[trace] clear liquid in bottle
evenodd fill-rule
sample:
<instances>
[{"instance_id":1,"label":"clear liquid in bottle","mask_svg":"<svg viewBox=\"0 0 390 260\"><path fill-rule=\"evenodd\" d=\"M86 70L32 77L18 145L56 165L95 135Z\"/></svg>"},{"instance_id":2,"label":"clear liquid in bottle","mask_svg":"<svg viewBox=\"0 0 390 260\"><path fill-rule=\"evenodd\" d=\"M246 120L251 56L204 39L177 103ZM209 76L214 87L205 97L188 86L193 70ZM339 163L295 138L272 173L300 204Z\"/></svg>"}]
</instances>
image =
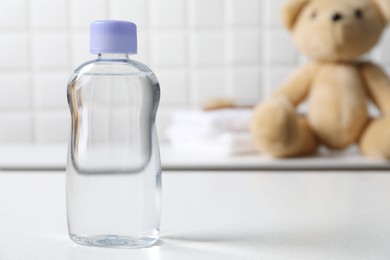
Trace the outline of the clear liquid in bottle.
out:
<instances>
[{"instance_id":1,"label":"clear liquid in bottle","mask_svg":"<svg viewBox=\"0 0 390 260\"><path fill-rule=\"evenodd\" d=\"M161 170L159 148L155 125L155 119L160 93L159 85L157 79L151 70L143 64L129 59L128 54L137 52L134 46L135 25L129 22L115 21L98 21L91 24L91 52L98 54L98 58L82 65L73 73L68 85L68 101L72 117L72 129L69 145L67 169L67 209L69 233L72 240L80 244L107 247L116 247L139 248L153 245L158 240L161 206Z\"/></svg>"}]
</instances>

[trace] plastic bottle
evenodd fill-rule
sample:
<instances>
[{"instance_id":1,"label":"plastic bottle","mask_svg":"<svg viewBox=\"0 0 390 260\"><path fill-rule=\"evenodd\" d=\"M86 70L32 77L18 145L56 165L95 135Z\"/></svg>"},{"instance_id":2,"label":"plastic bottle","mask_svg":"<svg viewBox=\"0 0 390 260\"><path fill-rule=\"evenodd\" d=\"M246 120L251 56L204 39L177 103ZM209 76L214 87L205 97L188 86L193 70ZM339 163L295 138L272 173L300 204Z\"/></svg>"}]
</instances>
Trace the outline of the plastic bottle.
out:
<instances>
[{"instance_id":1,"label":"plastic bottle","mask_svg":"<svg viewBox=\"0 0 390 260\"><path fill-rule=\"evenodd\" d=\"M80 244L107 247L122 247L135 248L151 246L158 240L161 204L161 170L159 148L155 125L155 118L160 96L160 90L158 80L150 69L142 63L130 60L128 55L137 53L137 44L136 25L131 22L104 20L91 23L90 53L98 54L97 59L85 63L76 69L69 80L67 92L72 121L72 130L69 144L67 168L67 212L69 233L72 240Z\"/></svg>"}]
</instances>

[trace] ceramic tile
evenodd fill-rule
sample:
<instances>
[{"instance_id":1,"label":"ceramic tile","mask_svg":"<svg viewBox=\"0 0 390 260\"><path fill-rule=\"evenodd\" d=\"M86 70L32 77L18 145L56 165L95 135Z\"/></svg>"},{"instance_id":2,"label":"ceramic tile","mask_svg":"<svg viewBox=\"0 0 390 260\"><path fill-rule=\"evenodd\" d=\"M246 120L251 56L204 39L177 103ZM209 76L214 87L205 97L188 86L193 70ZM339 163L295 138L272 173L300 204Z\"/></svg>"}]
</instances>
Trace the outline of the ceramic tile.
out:
<instances>
[{"instance_id":1,"label":"ceramic tile","mask_svg":"<svg viewBox=\"0 0 390 260\"><path fill-rule=\"evenodd\" d=\"M390 43L390 30L388 29L387 29L380 42L379 46L372 52L375 54L373 58L374 60L378 62L382 62L384 64L389 65L390 63L390 54L389 47L388 47Z\"/></svg>"},{"instance_id":2,"label":"ceramic tile","mask_svg":"<svg viewBox=\"0 0 390 260\"><path fill-rule=\"evenodd\" d=\"M157 28L182 28L186 23L186 1L180 0L163 0L165 1L157 0L152 0L150 3L150 15L151 23L152 27Z\"/></svg>"},{"instance_id":3,"label":"ceramic tile","mask_svg":"<svg viewBox=\"0 0 390 260\"><path fill-rule=\"evenodd\" d=\"M201 27L215 27L222 26L225 21L225 8L226 0L191 0L188 7L190 22L190 26Z\"/></svg>"},{"instance_id":4,"label":"ceramic tile","mask_svg":"<svg viewBox=\"0 0 390 260\"><path fill-rule=\"evenodd\" d=\"M230 33L229 41L230 45L229 61L233 64L260 64L262 60L262 44L261 35L259 31L255 30L235 30Z\"/></svg>"},{"instance_id":5,"label":"ceramic tile","mask_svg":"<svg viewBox=\"0 0 390 260\"><path fill-rule=\"evenodd\" d=\"M40 69L55 69L68 68L69 64L68 36L67 33L61 32L52 32L48 33L43 33L35 34L32 40L32 67Z\"/></svg>"},{"instance_id":6,"label":"ceramic tile","mask_svg":"<svg viewBox=\"0 0 390 260\"><path fill-rule=\"evenodd\" d=\"M283 3L287 0L264 0L263 16L265 25L272 27L278 27L282 26L282 16L281 18Z\"/></svg>"},{"instance_id":7,"label":"ceramic tile","mask_svg":"<svg viewBox=\"0 0 390 260\"><path fill-rule=\"evenodd\" d=\"M28 74L13 73L9 74L0 74L0 110L8 110L13 109L17 110L22 109L27 109L31 108L31 101L32 91L30 82L30 78Z\"/></svg>"},{"instance_id":8,"label":"ceramic tile","mask_svg":"<svg viewBox=\"0 0 390 260\"><path fill-rule=\"evenodd\" d=\"M34 94L35 102L35 106L39 108L50 110L51 109L60 109L64 111L68 109L67 100L67 85L69 77L69 73L65 72L48 73L40 73L35 75L33 80L35 95Z\"/></svg>"},{"instance_id":9,"label":"ceramic tile","mask_svg":"<svg viewBox=\"0 0 390 260\"><path fill-rule=\"evenodd\" d=\"M32 132L32 122L33 122L31 113L27 111L13 111L15 112L0 113L0 143L27 143L33 141Z\"/></svg>"},{"instance_id":10,"label":"ceramic tile","mask_svg":"<svg viewBox=\"0 0 390 260\"><path fill-rule=\"evenodd\" d=\"M0 40L1 44L0 53L0 69L6 70L13 69L25 69L29 67L29 46L28 38L27 34L20 32L21 33L11 32L9 33L0 33Z\"/></svg>"},{"instance_id":11,"label":"ceramic tile","mask_svg":"<svg viewBox=\"0 0 390 260\"><path fill-rule=\"evenodd\" d=\"M226 89L227 79L225 71L218 69L210 69L206 70L196 71L192 77L192 82L194 89L194 94L192 102L198 106L202 106L212 99L217 98L226 97L227 93Z\"/></svg>"},{"instance_id":12,"label":"ceramic tile","mask_svg":"<svg viewBox=\"0 0 390 260\"><path fill-rule=\"evenodd\" d=\"M72 34L72 36L70 40L70 45L71 53L70 57L71 61L71 66L72 70L76 69L80 65L85 62L96 58L96 55L92 54L90 54L89 36L89 32L85 31L79 31L81 32L76 32Z\"/></svg>"},{"instance_id":13,"label":"ceramic tile","mask_svg":"<svg viewBox=\"0 0 390 260\"><path fill-rule=\"evenodd\" d=\"M147 1L143 0L112 0L108 1L110 13L110 19L131 21L136 24L140 28L144 28L147 24L147 8L146 10ZM100 5L104 5L102 2ZM101 11L103 15L103 13L105 12Z\"/></svg>"},{"instance_id":14,"label":"ceramic tile","mask_svg":"<svg viewBox=\"0 0 390 260\"><path fill-rule=\"evenodd\" d=\"M190 51L191 63L199 66L206 65L223 65L226 60L225 49L225 36L223 32L219 31L199 31L191 35L191 49Z\"/></svg>"},{"instance_id":15,"label":"ceramic tile","mask_svg":"<svg viewBox=\"0 0 390 260\"><path fill-rule=\"evenodd\" d=\"M231 0L227 3L229 3L229 20L230 24L235 25L259 25L262 15L261 10L261 5L265 0Z\"/></svg>"},{"instance_id":16,"label":"ceramic tile","mask_svg":"<svg viewBox=\"0 0 390 260\"><path fill-rule=\"evenodd\" d=\"M245 105L252 105L258 103L261 99L261 94L265 87L263 84L260 69L258 68L253 68L249 67L249 68L244 67L242 68L235 68L232 70L231 77L233 89L233 93L234 99L237 103Z\"/></svg>"},{"instance_id":17,"label":"ceramic tile","mask_svg":"<svg viewBox=\"0 0 390 260\"><path fill-rule=\"evenodd\" d=\"M172 69L170 70L156 71L160 83L161 93L161 105L170 107L175 106L180 106L188 104L188 97L189 79L187 71L184 69Z\"/></svg>"},{"instance_id":18,"label":"ceramic tile","mask_svg":"<svg viewBox=\"0 0 390 260\"><path fill-rule=\"evenodd\" d=\"M35 119L35 126L34 130L35 135L34 137L36 142L44 144L47 143L66 143L68 140L70 128L70 123L71 121L69 112L62 111L58 111L52 110L54 111L48 111L42 112L37 115Z\"/></svg>"},{"instance_id":19,"label":"ceramic tile","mask_svg":"<svg viewBox=\"0 0 390 260\"><path fill-rule=\"evenodd\" d=\"M296 67L276 67L274 68L268 68L264 73L264 80L263 97L265 98L270 96L276 89L280 88L285 81L292 75L296 69Z\"/></svg>"},{"instance_id":20,"label":"ceramic tile","mask_svg":"<svg viewBox=\"0 0 390 260\"><path fill-rule=\"evenodd\" d=\"M141 30L138 31L137 40L138 41L137 44L138 44L137 49L138 47L137 51L138 53L136 55L132 56L132 58L150 66L150 49L151 42L150 40L151 38L149 34L145 32Z\"/></svg>"},{"instance_id":21,"label":"ceramic tile","mask_svg":"<svg viewBox=\"0 0 390 260\"><path fill-rule=\"evenodd\" d=\"M167 31L169 32L165 32L155 33L151 40L152 44L152 61L153 65L158 66L184 66L187 62L187 44L185 32Z\"/></svg>"},{"instance_id":22,"label":"ceramic tile","mask_svg":"<svg viewBox=\"0 0 390 260\"><path fill-rule=\"evenodd\" d=\"M96 20L103 20L109 18L107 10L106 0L69 0L70 8L70 13L69 18L71 27L77 29L88 29L91 23Z\"/></svg>"},{"instance_id":23,"label":"ceramic tile","mask_svg":"<svg viewBox=\"0 0 390 260\"><path fill-rule=\"evenodd\" d=\"M2 0L0 3L0 29L26 29L28 24L27 15L27 0Z\"/></svg>"},{"instance_id":24,"label":"ceramic tile","mask_svg":"<svg viewBox=\"0 0 390 260\"><path fill-rule=\"evenodd\" d=\"M286 31L282 30L273 30L268 32L265 38L264 51L264 60L267 65L276 65L297 64L298 58L298 52L295 47L292 41L291 37Z\"/></svg>"},{"instance_id":25,"label":"ceramic tile","mask_svg":"<svg viewBox=\"0 0 390 260\"><path fill-rule=\"evenodd\" d=\"M55 29L66 29L67 25L68 9L66 0L34 0L30 6L30 14L31 24L32 28L39 29L48 29L46 28Z\"/></svg>"}]
</instances>

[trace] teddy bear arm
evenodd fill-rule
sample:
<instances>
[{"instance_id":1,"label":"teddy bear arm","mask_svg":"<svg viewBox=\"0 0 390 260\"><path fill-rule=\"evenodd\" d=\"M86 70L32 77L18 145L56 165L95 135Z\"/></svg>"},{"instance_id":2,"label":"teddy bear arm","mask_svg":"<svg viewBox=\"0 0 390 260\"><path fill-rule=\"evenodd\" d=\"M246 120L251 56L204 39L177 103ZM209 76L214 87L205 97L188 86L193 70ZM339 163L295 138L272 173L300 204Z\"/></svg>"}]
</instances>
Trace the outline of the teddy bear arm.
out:
<instances>
[{"instance_id":1,"label":"teddy bear arm","mask_svg":"<svg viewBox=\"0 0 390 260\"><path fill-rule=\"evenodd\" d=\"M390 115L390 79L382 69L378 66L372 63L367 62L361 65L360 68L361 74L367 87L368 93L374 104L378 106L382 113L386 115Z\"/></svg>"},{"instance_id":2,"label":"teddy bear arm","mask_svg":"<svg viewBox=\"0 0 390 260\"><path fill-rule=\"evenodd\" d=\"M298 106L301 102L305 100L309 92L311 84L316 73L317 69L317 65L313 63L305 66L301 68L290 77L282 86L282 87L275 92L275 96L286 96L294 106Z\"/></svg>"}]
</instances>

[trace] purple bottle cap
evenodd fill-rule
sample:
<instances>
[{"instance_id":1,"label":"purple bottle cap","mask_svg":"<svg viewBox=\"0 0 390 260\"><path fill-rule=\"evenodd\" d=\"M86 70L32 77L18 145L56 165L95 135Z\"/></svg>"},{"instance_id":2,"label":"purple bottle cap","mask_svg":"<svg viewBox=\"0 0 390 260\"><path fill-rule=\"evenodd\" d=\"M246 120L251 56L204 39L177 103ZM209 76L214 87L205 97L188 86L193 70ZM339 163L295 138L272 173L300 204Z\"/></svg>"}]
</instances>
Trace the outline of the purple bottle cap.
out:
<instances>
[{"instance_id":1,"label":"purple bottle cap","mask_svg":"<svg viewBox=\"0 0 390 260\"><path fill-rule=\"evenodd\" d=\"M119 54L120 53L133 54L137 54L137 31L136 26L134 23L126 21L106 20L98 20L91 23L90 30L90 52L94 54L105 53Z\"/></svg>"}]
</instances>

